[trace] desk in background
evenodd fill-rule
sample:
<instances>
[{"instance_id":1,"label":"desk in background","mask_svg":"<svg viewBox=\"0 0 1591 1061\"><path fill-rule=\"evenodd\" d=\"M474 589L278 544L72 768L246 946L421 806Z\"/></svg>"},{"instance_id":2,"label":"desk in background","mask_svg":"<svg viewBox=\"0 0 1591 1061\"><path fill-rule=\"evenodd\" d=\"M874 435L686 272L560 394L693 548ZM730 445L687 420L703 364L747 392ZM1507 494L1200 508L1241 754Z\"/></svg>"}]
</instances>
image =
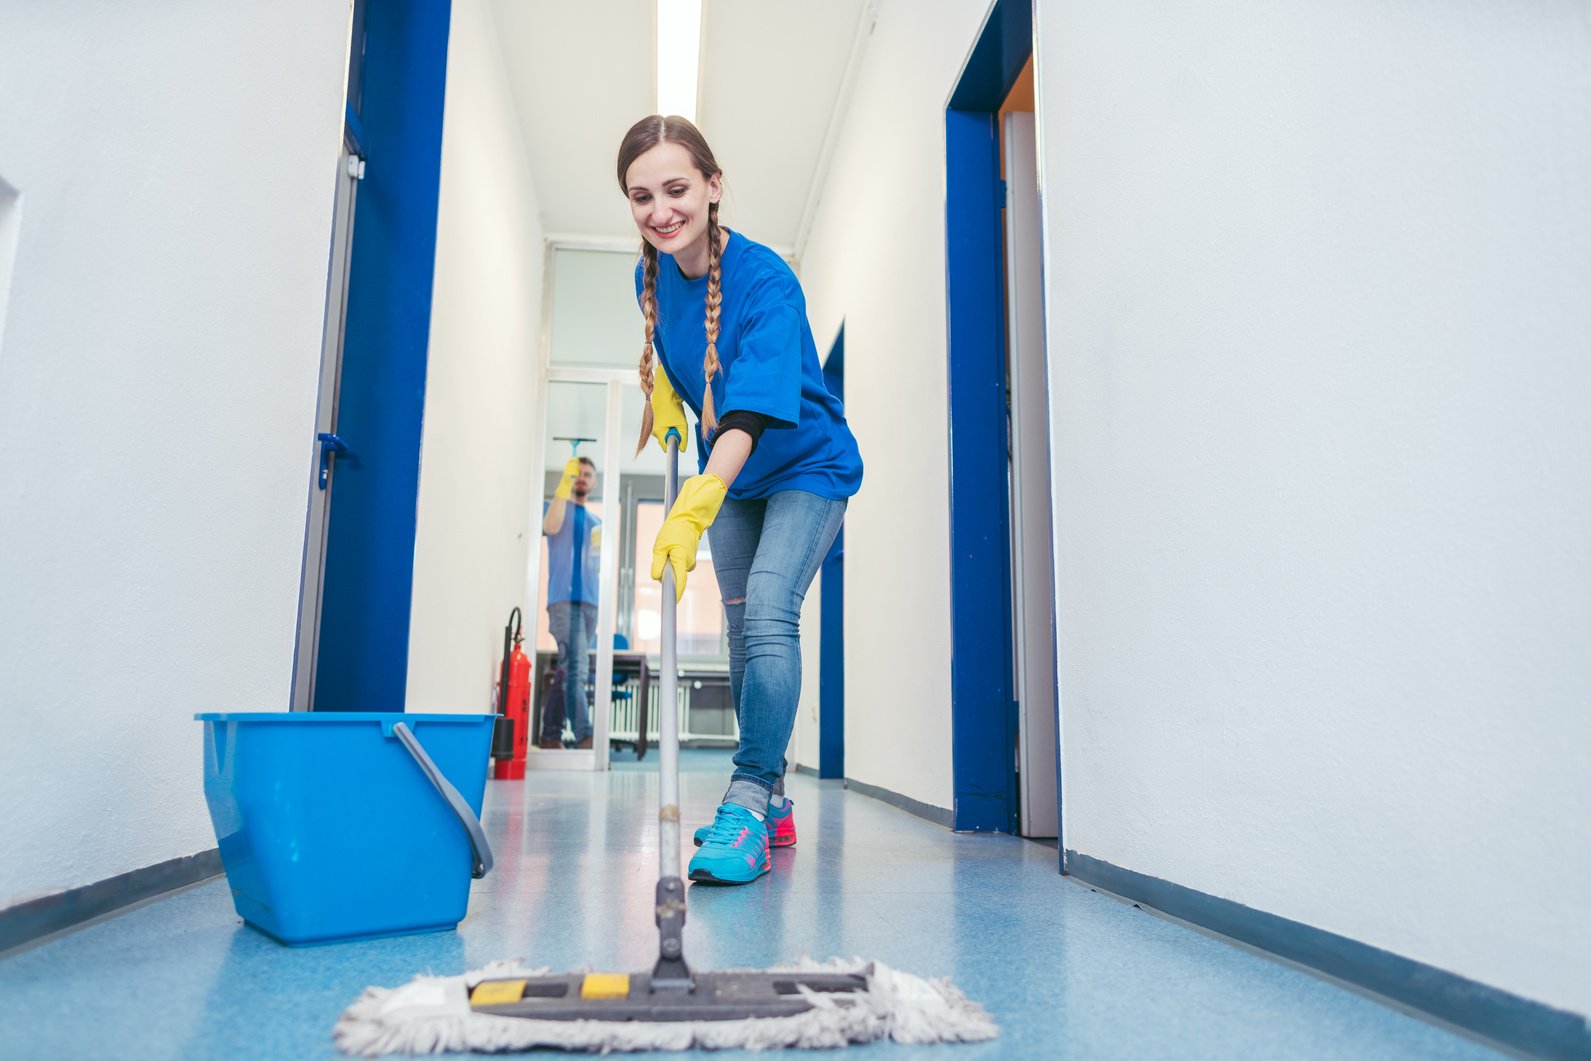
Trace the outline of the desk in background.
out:
<instances>
[{"instance_id":1,"label":"desk in background","mask_svg":"<svg viewBox=\"0 0 1591 1061\"><path fill-rule=\"evenodd\" d=\"M657 710L660 693L659 671L655 660L638 651L614 650L613 657L615 694L609 716L609 744L636 748L637 758L644 758L647 747L657 744L660 734ZM739 740L726 663L714 661L699 663L686 662L679 669L676 709L680 719L681 743L712 744L731 744ZM542 706L556 671L556 652L545 650L536 651L531 710L533 744L540 733ZM588 694L594 698L594 673L596 652L591 651L587 677Z\"/></svg>"}]
</instances>

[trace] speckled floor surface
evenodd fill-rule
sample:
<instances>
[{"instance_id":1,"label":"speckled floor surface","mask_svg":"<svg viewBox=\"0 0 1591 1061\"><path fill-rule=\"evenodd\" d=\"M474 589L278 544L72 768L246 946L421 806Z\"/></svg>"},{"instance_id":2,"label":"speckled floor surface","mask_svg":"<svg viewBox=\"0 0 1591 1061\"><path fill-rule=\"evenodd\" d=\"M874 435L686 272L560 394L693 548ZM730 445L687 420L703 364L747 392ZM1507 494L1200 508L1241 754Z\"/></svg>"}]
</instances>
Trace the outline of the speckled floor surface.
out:
<instances>
[{"instance_id":1,"label":"speckled floor surface","mask_svg":"<svg viewBox=\"0 0 1591 1061\"><path fill-rule=\"evenodd\" d=\"M1321 980L1138 910L1058 876L1055 848L1007 837L960 836L830 782L792 776L800 843L773 854L773 873L744 888L691 888L686 958L699 967L759 967L798 956L863 955L924 976L948 976L997 1017L1002 1038L987 1044L910 1049L886 1043L849 1048L847 1058L1016 1058L1479 1058L1500 1056L1487 1048ZM368 984L399 985L420 970L450 975L503 957L564 969L587 965L623 971L650 968L658 943L651 910L657 863L655 756L641 766L619 764L607 775L541 772L524 781L489 784L485 820L499 861L492 875L475 884L468 917L455 932L299 949L283 947L237 919L224 880L214 880L0 961L0 1053L9 1058L335 1058L329 1032L339 1013ZM681 782L687 829L708 820L728 777L726 753L686 752Z\"/></svg>"}]
</instances>

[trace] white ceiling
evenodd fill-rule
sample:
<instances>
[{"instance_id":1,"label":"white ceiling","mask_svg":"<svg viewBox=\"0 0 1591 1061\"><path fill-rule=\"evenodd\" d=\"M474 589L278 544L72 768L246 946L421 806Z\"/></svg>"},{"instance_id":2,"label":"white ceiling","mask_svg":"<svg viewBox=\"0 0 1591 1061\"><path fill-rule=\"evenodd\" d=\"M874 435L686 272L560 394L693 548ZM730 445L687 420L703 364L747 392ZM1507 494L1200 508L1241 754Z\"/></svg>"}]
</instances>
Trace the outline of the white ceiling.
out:
<instances>
[{"instance_id":1,"label":"white ceiling","mask_svg":"<svg viewBox=\"0 0 1591 1061\"><path fill-rule=\"evenodd\" d=\"M841 95L872 25L874 0L704 0L698 123L724 171L728 189L722 215L725 223L793 257L800 250ZM547 236L553 240L632 241L638 238L618 186L615 166L618 143L631 124L655 110L655 8L652 0L493 0L493 8Z\"/></svg>"}]
</instances>

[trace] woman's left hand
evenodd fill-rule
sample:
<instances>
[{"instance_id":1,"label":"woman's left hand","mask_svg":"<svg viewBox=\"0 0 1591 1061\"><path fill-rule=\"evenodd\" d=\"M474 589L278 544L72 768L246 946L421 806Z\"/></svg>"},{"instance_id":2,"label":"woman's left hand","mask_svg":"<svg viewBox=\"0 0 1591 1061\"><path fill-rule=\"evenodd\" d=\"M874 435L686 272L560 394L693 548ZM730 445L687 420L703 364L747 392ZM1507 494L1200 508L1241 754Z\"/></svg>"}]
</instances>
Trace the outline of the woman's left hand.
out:
<instances>
[{"instance_id":1,"label":"woman's left hand","mask_svg":"<svg viewBox=\"0 0 1591 1061\"><path fill-rule=\"evenodd\" d=\"M654 543L651 576L655 580L661 581L666 567L672 569L677 604L683 593L687 572L694 570L700 538L715 518L727 493L727 486L718 475L709 473L691 478L683 484L667 518L659 530Z\"/></svg>"}]
</instances>

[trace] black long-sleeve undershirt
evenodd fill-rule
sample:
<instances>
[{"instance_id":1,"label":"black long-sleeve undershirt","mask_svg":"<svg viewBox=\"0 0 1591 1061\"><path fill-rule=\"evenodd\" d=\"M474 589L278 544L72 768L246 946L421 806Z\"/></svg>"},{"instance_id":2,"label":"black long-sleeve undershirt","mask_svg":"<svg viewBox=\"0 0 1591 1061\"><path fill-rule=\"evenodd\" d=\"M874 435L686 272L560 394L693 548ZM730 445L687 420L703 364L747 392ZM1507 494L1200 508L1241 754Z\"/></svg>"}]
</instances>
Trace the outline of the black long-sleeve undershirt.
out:
<instances>
[{"instance_id":1,"label":"black long-sleeve undershirt","mask_svg":"<svg viewBox=\"0 0 1591 1061\"><path fill-rule=\"evenodd\" d=\"M770 419L761 414L744 410L731 410L720 419L713 437L713 443L727 430L734 429L742 430L751 438L751 452L755 452L756 447L762 433L768 426Z\"/></svg>"}]
</instances>

